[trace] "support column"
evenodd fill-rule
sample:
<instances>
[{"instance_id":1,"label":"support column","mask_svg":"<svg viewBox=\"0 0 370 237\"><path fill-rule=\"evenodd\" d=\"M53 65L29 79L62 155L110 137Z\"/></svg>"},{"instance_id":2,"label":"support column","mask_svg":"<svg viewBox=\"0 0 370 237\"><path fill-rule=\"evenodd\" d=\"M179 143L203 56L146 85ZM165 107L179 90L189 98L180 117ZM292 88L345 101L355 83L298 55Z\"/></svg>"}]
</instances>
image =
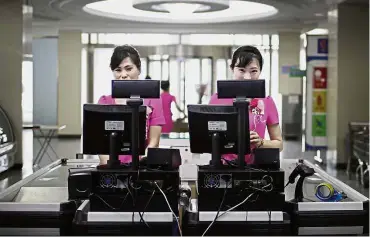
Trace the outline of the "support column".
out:
<instances>
[{"instance_id":1,"label":"support column","mask_svg":"<svg viewBox=\"0 0 370 237\"><path fill-rule=\"evenodd\" d=\"M282 97L281 103L278 100L276 103L279 109L279 103L281 105L279 113L282 130L284 139L289 138L301 139L302 133L302 79L301 75L291 74L292 70L299 70L300 60L300 32L285 32L283 33L279 33L279 92ZM273 95L274 99L278 99L276 95Z\"/></svg>"},{"instance_id":2,"label":"support column","mask_svg":"<svg viewBox=\"0 0 370 237\"><path fill-rule=\"evenodd\" d=\"M58 135L67 136L81 136L81 54L82 48L81 35L81 31L70 30L70 31L59 31L58 50L58 125L66 125L65 129L60 131Z\"/></svg>"},{"instance_id":3,"label":"support column","mask_svg":"<svg viewBox=\"0 0 370 237\"><path fill-rule=\"evenodd\" d=\"M348 131L348 123L353 121L362 122L369 122L369 3L342 3L338 5L337 12L332 12L332 16L337 14L338 19L337 24L337 30L333 35L332 31L330 39L337 46L334 50L337 52L336 57L330 57L329 62L336 59L337 73L329 74L330 81L335 83L328 83L329 89L329 102L328 107L335 105L328 115L328 121L333 122L333 126L330 127L329 145L337 150L337 165L342 166L346 165L345 137ZM335 27L328 30L335 30Z\"/></svg>"},{"instance_id":4,"label":"support column","mask_svg":"<svg viewBox=\"0 0 370 237\"><path fill-rule=\"evenodd\" d=\"M0 70L1 74L0 81L0 106L5 110L12 124L17 142L18 151L15 158L15 164L22 165L22 86L22 68L23 48L22 43L23 21L23 10L22 1L18 0L4 0L0 2L0 59L1 57Z\"/></svg>"}]
</instances>

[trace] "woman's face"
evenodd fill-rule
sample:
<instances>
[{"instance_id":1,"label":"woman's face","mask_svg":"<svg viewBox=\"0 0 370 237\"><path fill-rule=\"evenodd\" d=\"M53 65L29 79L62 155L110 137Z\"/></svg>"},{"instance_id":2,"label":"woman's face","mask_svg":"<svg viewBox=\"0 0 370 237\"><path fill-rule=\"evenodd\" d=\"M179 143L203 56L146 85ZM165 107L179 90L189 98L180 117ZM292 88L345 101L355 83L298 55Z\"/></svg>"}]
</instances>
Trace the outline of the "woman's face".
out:
<instances>
[{"instance_id":1,"label":"woman's face","mask_svg":"<svg viewBox=\"0 0 370 237\"><path fill-rule=\"evenodd\" d=\"M233 70L233 75L234 79L239 80L247 79L250 80L258 80L261 73L259 65L259 62L255 59L254 59L245 67L241 67L235 66ZM235 64L238 65L238 62Z\"/></svg>"},{"instance_id":2,"label":"woman's face","mask_svg":"<svg viewBox=\"0 0 370 237\"><path fill-rule=\"evenodd\" d=\"M125 57L127 58L123 59L119 66L113 71L114 77L117 80L135 80L139 79L140 72L136 65L133 63L130 57Z\"/></svg>"}]
</instances>

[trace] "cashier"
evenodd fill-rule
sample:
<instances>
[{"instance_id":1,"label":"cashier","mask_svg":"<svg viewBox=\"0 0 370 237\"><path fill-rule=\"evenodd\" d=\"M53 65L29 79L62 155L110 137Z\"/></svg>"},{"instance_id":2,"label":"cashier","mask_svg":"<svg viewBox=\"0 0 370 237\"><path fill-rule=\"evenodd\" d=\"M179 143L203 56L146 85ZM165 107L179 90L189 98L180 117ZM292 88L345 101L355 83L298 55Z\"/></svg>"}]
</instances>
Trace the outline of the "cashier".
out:
<instances>
[{"instance_id":1,"label":"cashier","mask_svg":"<svg viewBox=\"0 0 370 237\"><path fill-rule=\"evenodd\" d=\"M111 57L110 66L115 80L138 80L141 70L141 62L139 53L134 47L127 45L116 47ZM163 113L162 103L160 99L144 99L143 103L147 108L146 140L147 148L151 148L158 147L161 133L162 126L165 125L165 120ZM126 99L120 99L114 98L110 95L103 95L98 102L100 104L119 104L126 105ZM133 158L129 155L120 155L119 158L122 163L130 163ZM99 155L101 165L102 164L106 164L109 157L108 155ZM107 83L111 83L108 80Z\"/></svg>"},{"instance_id":2,"label":"cashier","mask_svg":"<svg viewBox=\"0 0 370 237\"><path fill-rule=\"evenodd\" d=\"M281 129L279 123L279 115L274 101L272 97L269 96L262 99L252 99L249 108L249 121L250 135L251 149L258 148L276 148L283 149L283 145ZM263 65L263 59L259 50L252 46L241 46L233 54L230 67L233 74L233 79L240 80L258 80L260 76ZM219 99L217 93L211 97L209 104L228 105L233 105L233 99ZM254 161L253 155L246 155L245 160L247 164L253 163ZM236 154L223 155L223 159L232 160L237 158ZM265 140L265 135L266 127L269 134L270 140Z\"/></svg>"}]
</instances>

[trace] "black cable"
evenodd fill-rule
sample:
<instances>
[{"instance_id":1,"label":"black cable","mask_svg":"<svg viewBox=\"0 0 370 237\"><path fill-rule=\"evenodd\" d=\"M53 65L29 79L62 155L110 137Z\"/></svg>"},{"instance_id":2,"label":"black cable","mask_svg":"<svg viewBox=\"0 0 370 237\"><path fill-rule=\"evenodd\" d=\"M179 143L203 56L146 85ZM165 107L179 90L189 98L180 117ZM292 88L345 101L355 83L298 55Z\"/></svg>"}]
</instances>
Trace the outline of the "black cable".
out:
<instances>
[{"instance_id":1,"label":"black cable","mask_svg":"<svg viewBox=\"0 0 370 237\"><path fill-rule=\"evenodd\" d=\"M228 189L229 185L231 181L229 182L228 182L226 187L224 191L223 197L222 199L219 207L215 217L213 221L209 227L206 228L208 228L208 232L212 226L216 221L219 216L219 214L222 208L224 202L226 198L226 196ZM205 234L204 232L203 237Z\"/></svg>"},{"instance_id":2,"label":"black cable","mask_svg":"<svg viewBox=\"0 0 370 237\"><path fill-rule=\"evenodd\" d=\"M122 207L129 194L129 192L127 192L126 196L124 198L119 207L116 207L118 208L112 206L101 197L98 195L93 193L89 195L91 196L94 196L101 200L103 203L111 209L114 210L120 210Z\"/></svg>"},{"instance_id":3,"label":"black cable","mask_svg":"<svg viewBox=\"0 0 370 237\"><path fill-rule=\"evenodd\" d=\"M229 165L231 167L237 167L235 168L239 167L237 164L233 163L233 161L228 160L223 157L221 159L225 161L227 165ZM262 172L268 172L268 171L260 169L250 167L246 167L247 170L250 170Z\"/></svg>"},{"instance_id":4,"label":"black cable","mask_svg":"<svg viewBox=\"0 0 370 237\"><path fill-rule=\"evenodd\" d=\"M154 189L149 199L146 204L142 213L141 214L141 219L140 222L142 222L141 220L143 220L143 217L147 207L148 207L155 193L156 189ZM151 227L144 221L145 225L149 228ZM140 216L140 211L139 214Z\"/></svg>"},{"instance_id":5,"label":"black cable","mask_svg":"<svg viewBox=\"0 0 370 237\"><path fill-rule=\"evenodd\" d=\"M289 180L286 185L285 184L284 189L290 184Z\"/></svg>"},{"instance_id":6,"label":"black cable","mask_svg":"<svg viewBox=\"0 0 370 237\"><path fill-rule=\"evenodd\" d=\"M132 196L133 200L133 207L134 209L132 215L132 223L134 224L135 220L134 222L134 215L136 206L136 202L137 198L135 197L139 196L137 194L138 190L140 190L142 186L138 187L136 187L136 188L131 185L134 190L134 194L135 198L133 197ZM143 218L143 217L140 211L137 213L139 213L140 219L140 223L143 222L148 228L149 226L145 221ZM138 169L137 177L136 182L138 182L139 181L140 169Z\"/></svg>"}]
</instances>

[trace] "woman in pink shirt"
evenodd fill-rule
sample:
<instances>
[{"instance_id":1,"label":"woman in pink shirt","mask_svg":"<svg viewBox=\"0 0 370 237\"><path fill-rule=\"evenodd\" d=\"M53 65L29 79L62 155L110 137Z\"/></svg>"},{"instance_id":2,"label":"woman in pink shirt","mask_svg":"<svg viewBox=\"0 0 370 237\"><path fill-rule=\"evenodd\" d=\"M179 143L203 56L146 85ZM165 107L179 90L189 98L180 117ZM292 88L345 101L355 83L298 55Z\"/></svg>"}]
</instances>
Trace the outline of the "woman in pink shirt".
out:
<instances>
[{"instance_id":1,"label":"woman in pink shirt","mask_svg":"<svg viewBox=\"0 0 370 237\"><path fill-rule=\"evenodd\" d=\"M180 108L176 101L176 97L170 94L169 92L170 84L168 80L164 81L161 81L161 88L162 90L161 97L163 109L163 112L166 124L162 127L162 133L166 134L171 132L173 127L172 113L171 108L171 103L175 103L176 108L181 112L183 112Z\"/></svg>"},{"instance_id":2,"label":"woman in pink shirt","mask_svg":"<svg viewBox=\"0 0 370 237\"><path fill-rule=\"evenodd\" d=\"M283 149L283 144L281 130L279 123L279 118L276 106L272 97L269 96L263 99L252 99L249 109L249 123L250 133L251 149L258 148L276 148ZM252 46L241 46L233 53L230 69L232 70L234 79L239 80L258 80L263 66L263 59L259 50ZM217 93L210 98L210 104L229 105L233 105L233 99L219 99ZM250 164L254 162L254 157L250 155L245 155L246 164ZM222 157L227 160L232 160L237 158L237 155L233 154L229 154ZM264 140L265 136L266 126L271 140Z\"/></svg>"},{"instance_id":3,"label":"woman in pink shirt","mask_svg":"<svg viewBox=\"0 0 370 237\"><path fill-rule=\"evenodd\" d=\"M138 80L140 73L141 67L141 63L140 56L137 50L134 47L127 45L116 47L111 57L110 67L113 73L115 80ZM163 114L162 104L160 99L144 99L143 103L147 108L147 132L146 141L147 147L158 147L161 133L162 125L166 124ZM99 100L98 104L126 104L126 99L115 99L108 95L103 95ZM132 157L128 155L118 157L122 163L128 163L132 161ZM100 155L100 163L105 165L110 156L104 155Z\"/></svg>"}]
</instances>

